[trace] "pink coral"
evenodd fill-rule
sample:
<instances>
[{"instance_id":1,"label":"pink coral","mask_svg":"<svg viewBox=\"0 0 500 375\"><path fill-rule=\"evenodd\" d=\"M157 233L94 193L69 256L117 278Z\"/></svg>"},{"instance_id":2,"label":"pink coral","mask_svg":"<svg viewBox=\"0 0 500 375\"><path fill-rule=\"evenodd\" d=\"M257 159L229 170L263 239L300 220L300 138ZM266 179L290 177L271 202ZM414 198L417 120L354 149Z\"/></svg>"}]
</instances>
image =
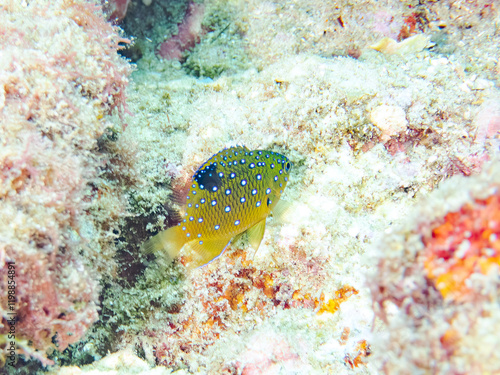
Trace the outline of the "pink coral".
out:
<instances>
[{"instance_id":1,"label":"pink coral","mask_svg":"<svg viewBox=\"0 0 500 375\"><path fill-rule=\"evenodd\" d=\"M190 3L184 19L181 24L178 25L178 34L172 37L161 44L157 52L162 58L169 60L181 60L183 52L195 46L196 43L199 42L200 36L202 32L202 22L205 10L204 4Z\"/></svg>"},{"instance_id":2,"label":"pink coral","mask_svg":"<svg viewBox=\"0 0 500 375\"><path fill-rule=\"evenodd\" d=\"M80 235L84 226L93 226L92 218L85 214L88 207L86 192L90 179L95 178L99 161L93 152L96 148L96 140L110 124L105 116L112 112L122 112L125 108L124 92L131 69L117 54L118 43L123 41L113 27L105 21L99 7L88 0L56 0L35 2L8 2L0 13L1 37L0 42L0 172L0 270L0 336L10 329L6 321L16 315L16 352L51 363L44 358L45 352L55 346L61 351L80 340L97 318L98 290L98 276L87 264L91 261L82 257L88 246ZM15 296L9 301L7 293L9 282L15 281ZM0 359L4 358L6 349L0 346ZM9 264L15 274L8 278Z\"/></svg>"},{"instance_id":3,"label":"pink coral","mask_svg":"<svg viewBox=\"0 0 500 375\"><path fill-rule=\"evenodd\" d=\"M257 333L250 338L246 348L239 356L239 358L236 362L236 367L241 375L268 375L292 372L298 372L307 373L310 368L291 347L287 341L278 334L272 333L265 334Z\"/></svg>"},{"instance_id":4,"label":"pink coral","mask_svg":"<svg viewBox=\"0 0 500 375\"><path fill-rule=\"evenodd\" d=\"M397 38L400 28L401 30L402 23L399 15L392 13L384 9L382 9L373 15L373 24L372 29L378 34L395 39Z\"/></svg>"},{"instance_id":5,"label":"pink coral","mask_svg":"<svg viewBox=\"0 0 500 375\"><path fill-rule=\"evenodd\" d=\"M103 6L105 6L106 10L110 15L109 20L117 23L121 22L125 16L127 12L128 6L131 0L102 0Z\"/></svg>"},{"instance_id":6,"label":"pink coral","mask_svg":"<svg viewBox=\"0 0 500 375\"><path fill-rule=\"evenodd\" d=\"M422 239L425 246L425 268L429 278L444 297L461 301L472 297L475 293L467 286L469 277L475 272L486 274L490 271L492 267L500 265L500 207L500 194L497 193L482 200L477 200L464 206L457 212L450 212L442 219L432 225L432 232Z\"/></svg>"},{"instance_id":7,"label":"pink coral","mask_svg":"<svg viewBox=\"0 0 500 375\"><path fill-rule=\"evenodd\" d=\"M475 141L477 144L484 145L487 139L492 139L499 136L497 135L500 131L500 100L496 99L488 101L482 105L479 111L474 120L474 122L477 127L477 129L475 137Z\"/></svg>"},{"instance_id":8,"label":"pink coral","mask_svg":"<svg viewBox=\"0 0 500 375\"><path fill-rule=\"evenodd\" d=\"M369 278L376 313L387 325L387 335L380 335L374 353L384 373L416 373L421 371L441 374L498 373L500 361L497 352L499 341L496 333L500 324L498 302L500 298L498 273L500 262L500 182L498 176L500 166L498 162L484 167L481 175L455 179L443 184L428 197L420 202L416 211L402 227L393 230L380 244L381 252L377 271Z\"/></svg>"}]
</instances>

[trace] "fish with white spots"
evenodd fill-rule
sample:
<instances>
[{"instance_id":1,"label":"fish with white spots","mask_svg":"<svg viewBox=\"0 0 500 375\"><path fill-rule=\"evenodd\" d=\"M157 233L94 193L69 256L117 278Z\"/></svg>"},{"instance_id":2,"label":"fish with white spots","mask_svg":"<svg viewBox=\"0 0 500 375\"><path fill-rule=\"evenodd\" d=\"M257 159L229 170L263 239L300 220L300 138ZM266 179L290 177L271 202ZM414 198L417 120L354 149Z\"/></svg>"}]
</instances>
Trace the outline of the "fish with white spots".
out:
<instances>
[{"instance_id":1,"label":"fish with white spots","mask_svg":"<svg viewBox=\"0 0 500 375\"><path fill-rule=\"evenodd\" d=\"M188 259L190 267L198 267L207 264L222 254L227 246L234 237L246 232L252 247L258 250L264 234L267 216L272 213L279 214L285 210L286 204L280 200L288 181L292 163L283 155L271 151L259 150L251 151L245 147L239 146L223 150L214 155L199 168L194 174L183 211L184 215L178 225L161 232L144 243L143 248L146 252L164 251L171 260L177 257L182 248Z\"/></svg>"}]
</instances>

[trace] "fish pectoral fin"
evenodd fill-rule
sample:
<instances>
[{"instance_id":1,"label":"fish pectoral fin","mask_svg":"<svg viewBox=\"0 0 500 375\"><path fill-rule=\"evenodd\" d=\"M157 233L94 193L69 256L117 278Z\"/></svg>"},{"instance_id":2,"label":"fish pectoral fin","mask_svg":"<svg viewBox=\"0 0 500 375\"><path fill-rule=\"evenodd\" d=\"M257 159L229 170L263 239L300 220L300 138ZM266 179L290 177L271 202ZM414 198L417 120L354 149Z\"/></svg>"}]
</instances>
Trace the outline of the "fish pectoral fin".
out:
<instances>
[{"instance_id":1,"label":"fish pectoral fin","mask_svg":"<svg viewBox=\"0 0 500 375\"><path fill-rule=\"evenodd\" d=\"M292 203L286 201L280 200L273 209L272 211L272 215L274 219L278 222L285 222L291 212Z\"/></svg>"},{"instance_id":2,"label":"fish pectoral fin","mask_svg":"<svg viewBox=\"0 0 500 375\"><path fill-rule=\"evenodd\" d=\"M252 227L247 230L248 238L250 245L257 251L259 247L263 237L265 230L266 223L266 219L263 219Z\"/></svg>"},{"instance_id":3,"label":"fish pectoral fin","mask_svg":"<svg viewBox=\"0 0 500 375\"><path fill-rule=\"evenodd\" d=\"M153 253L164 257L168 263L172 262L178 255L185 242L185 236L184 236L180 226L175 226L161 232L151 238L142 244L141 251L146 254Z\"/></svg>"},{"instance_id":4,"label":"fish pectoral fin","mask_svg":"<svg viewBox=\"0 0 500 375\"><path fill-rule=\"evenodd\" d=\"M209 263L221 255L224 251L227 246L230 242L231 238L219 238L215 239L207 239L201 240L199 239L188 242L184 248L184 250L190 261L189 260L188 268L195 268L203 266Z\"/></svg>"}]
</instances>

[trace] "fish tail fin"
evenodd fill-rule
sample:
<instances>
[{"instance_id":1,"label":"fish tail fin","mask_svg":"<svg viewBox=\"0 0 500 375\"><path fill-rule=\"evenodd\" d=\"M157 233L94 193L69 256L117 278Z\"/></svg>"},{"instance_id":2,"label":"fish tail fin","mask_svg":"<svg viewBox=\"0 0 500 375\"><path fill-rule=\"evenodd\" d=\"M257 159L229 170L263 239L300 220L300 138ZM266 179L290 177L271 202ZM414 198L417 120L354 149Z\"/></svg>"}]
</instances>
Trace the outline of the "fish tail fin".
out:
<instances>
[{"instance_id":1,"label":"fish tail fin","mask_svg":"<svg viewBox=\"0 0 500 375\"><path fill-rule=\"evenodd\" d=\"M171 262L176 258L186 241L182 230L180 226L175 226L159 233L145 242L140 249L145 253L160 253L167 256L169 262Z\"/></svg>"}]
</instances>

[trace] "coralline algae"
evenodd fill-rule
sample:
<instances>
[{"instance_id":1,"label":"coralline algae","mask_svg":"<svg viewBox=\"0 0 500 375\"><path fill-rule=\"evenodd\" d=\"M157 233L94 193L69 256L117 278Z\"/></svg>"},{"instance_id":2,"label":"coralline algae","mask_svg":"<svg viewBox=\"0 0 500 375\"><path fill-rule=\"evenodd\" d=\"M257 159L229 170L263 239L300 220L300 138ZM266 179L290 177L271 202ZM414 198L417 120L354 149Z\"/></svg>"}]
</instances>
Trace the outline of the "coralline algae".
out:
<instances>
[{"instance_id":1,"label":"coralline algae","mask_svg":"<svg viewBox=\"0 0 500 375\"><path fill-rule=\"evenodd\" d=\"M107 201L115 205L115 212L105 219L95 211L92 215L90 185L97 190L104 186L98 175L98 168L105 165L95 151L97 140L111 124L109 114L123 111L126 107L124 92L132 68L116 54L119 42L126 42L110 24L106 23L98 7L87 1L42 1L36 2L8 1L1 4L0 21L2 28L0 63L0 267L0 364L12 372L15 368L33 370L34 365L26 363L31 357L45 365L54 363L46 354L57 349L62 351L79 341L98 318L100 268L116 251L110 233L117 225L110 218L117 220L124 210L119 193ZM87 229L94 234L85 238ZM14 320L13 326L6 320Z\"/></svg>"},{"instance_id":2,"label":"coralline algae","mask_svg":"<svg viewBox=\"0 0 500 375\"><path fill-rule=\"evenodd\" d=\"M413 373L423 371L442 374L459 372L474 373L494 373L500 370L500 360L495 347L495 339L486 332L494 332L500 324L500 313L498 309L499 235L498 221L500 210L498 203L500 189L499 162L485 166L481 175L467 178L457 176L445 182L420 203L404 224L391 231L379 244L378 266L369 278L377 314L388 326L388 335L382 335L376 340L374 351L376 359L387 373Z\"/></svg>"}]
</instances>

